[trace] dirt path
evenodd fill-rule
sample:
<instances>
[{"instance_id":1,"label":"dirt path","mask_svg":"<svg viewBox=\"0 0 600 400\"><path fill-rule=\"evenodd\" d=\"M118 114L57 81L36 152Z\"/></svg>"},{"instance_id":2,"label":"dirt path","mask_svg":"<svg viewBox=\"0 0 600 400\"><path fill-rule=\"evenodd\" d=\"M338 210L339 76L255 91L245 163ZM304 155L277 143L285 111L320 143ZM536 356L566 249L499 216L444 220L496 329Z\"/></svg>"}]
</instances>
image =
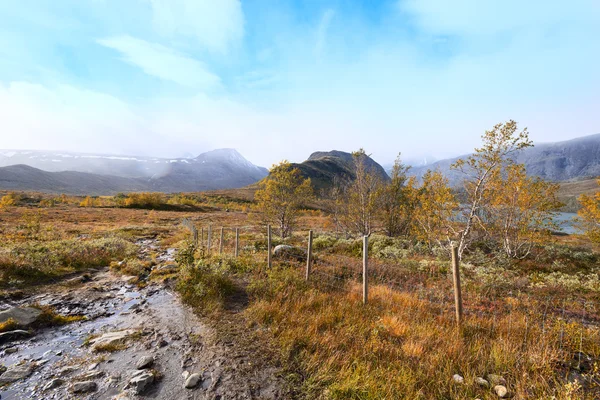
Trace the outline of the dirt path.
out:
<instances>
[{"instance_id":1,"label":"dirt path","mask_svg":"<svg viewBox=\"0 0 600 400\"><path fill-rule=\"evenodd\" d=\"M19 300L0 304L1 308L34 304L50 305L62 315L86 315L89 320L39 331L33 337L4 344L0 347L1 363L10 369L20 363L30 374L0 389L0 399L126 399L130 398L165 399L281 399L290 398L279 370L255 336L251 335L238 314L246 301L242 293L217 324L203 322L186 307L181 304L177 296L167 285L154 283L141 289L126 282L127 277L119 277L105 269L93 273L90 280L73 285L54 285L41 288ZM126 332L125 349L111 352L94 352L93 347L84 343L89 337L98 337L111 332ZM158 250L154 241L141 242L142 250L150 248L160 252L159 260L164 265L172 262L173 250ZM154 362L149 368L140 370L135 365L144 356L154 357ZM187 374L199 374L200 379L194 388L185 388ZM74 393L77 388L87 388L90 392ZM129 383L137 377L142 383ZM76 382L93 382L88 385Z\"/></svg>"}]
</instances>

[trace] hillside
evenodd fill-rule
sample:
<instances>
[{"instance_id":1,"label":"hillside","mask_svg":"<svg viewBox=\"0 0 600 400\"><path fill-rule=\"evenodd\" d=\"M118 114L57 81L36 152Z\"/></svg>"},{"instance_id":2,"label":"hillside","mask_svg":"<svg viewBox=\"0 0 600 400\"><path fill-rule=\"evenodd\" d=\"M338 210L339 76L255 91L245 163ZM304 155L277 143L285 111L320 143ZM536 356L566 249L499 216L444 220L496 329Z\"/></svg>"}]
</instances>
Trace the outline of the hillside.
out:
<instances>
[{"instance_id":1,"label":"hillside","mask_svg":"<svg viewBox=\"0 0 600 400\"><path fill-rule=\"evenodd\" d=\"M87 173L69 171L59 172L49 172L45 171L25 165L15 165L6 167L0 167L0 188L4 190L21 190L26 191L31 190L52 193L103 195L111 195L121 192L141 191L147 190L147 186L141 179L126 178L107 175L99 175Z\"/></svg>"},{"instance_id":2,"label":"hillside","mask_svg":"<svg viewBox=\"0 0 600 400\"><path fill-rule=\"evenodd\" d=\"M537 144L533 147L522 150L515 157L516 162L525 164L528 174L556 182L589 178L600 176L600 134L596 134L566 141ZM468 155L455 158L442 160L423 166L410 168L409 174L420 177L429 169L439 169L449 178L452 185L459 185L462 179L462 174L450 169L450 165L460 158L464 158Z\"/></svg>"},{"instance_id":3,"label":"hillside","mask_svg":"<svg viewBox=\"0 0 600 400\"><path fill-rule=\"evenodd\" d=\"M315 152L305 161L301 163L294 163L293 166L299 169L304 177L311 179L313 186L316 191L332 187L336 179L341 182L348 181L355 179L355 165L353 157L351 153L333 150L328 152ZM387 181L390 179L383 167L376 162L371 158L367 156L365 160L367 169L371 170L382 180Z\"/></svg>"},{"instance_id":4,"label":"hillside","mask_svg":"<svg viewBox=\"0 0 600 400\"><path fill-rule=\"evenodd\" d=\"M168 159L70 153L53 153L25 151L0 151L0 177L0 189L17 190L47 191L74 194L86 193L95 194L111 194L123 191L189 192L243 187L251 184L265 177L268 171L264 168L253 165L234 149L221 149L201 154L195 158Z\"/></svg>"}]
</instances>

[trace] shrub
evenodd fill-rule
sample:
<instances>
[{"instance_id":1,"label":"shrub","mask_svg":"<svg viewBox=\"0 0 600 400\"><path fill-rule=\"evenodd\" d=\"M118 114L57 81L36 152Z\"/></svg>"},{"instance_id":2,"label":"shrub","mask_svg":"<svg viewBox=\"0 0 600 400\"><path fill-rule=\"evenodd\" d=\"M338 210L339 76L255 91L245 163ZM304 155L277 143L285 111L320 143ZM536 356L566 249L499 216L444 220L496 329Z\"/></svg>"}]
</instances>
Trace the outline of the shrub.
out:
<instances>
[{"instance_id":1,"label":"shrub","mask_svg":"<svg viewBox=\"0 0 600 400\"><path fill-rule=\"evenodd\" d=\"M141 193L129 193L124 201L124 206L132 208L157 209L162 207L165 203L164 195L161 193L157 193L143 192Z\"/></svg>"},{"instance_id":2,"label":"shrub","mask_svg":"<svg viewBox=\"0 0 600 400\"><path fill-rule=\"evenodd\" d=\"M205 313L210 313L222 309L226 297L234 292L235 288L234 284L225 271L214 266L208 263L204 260L201 260L195 265L184 264L180 266L180 272L176 287L184 302L192 306Z\"/></svg>"},{"instance_id":3,"label":"shrub","mask_svg":"<svg viewBox=\"0 0 600 400\"><path fill-rule=\"evenodd\" d=\"M5 285L26 282L42 281L83 269L109 265L112 260L124 258L135 254L136 246L126 240L115 238L101 238L103 239L83 240L74 239L50 241L46 242L30 241L16 245L10 248L5 248L0 254L0 264L1 284Z\"/></svg>"}]
</instances>

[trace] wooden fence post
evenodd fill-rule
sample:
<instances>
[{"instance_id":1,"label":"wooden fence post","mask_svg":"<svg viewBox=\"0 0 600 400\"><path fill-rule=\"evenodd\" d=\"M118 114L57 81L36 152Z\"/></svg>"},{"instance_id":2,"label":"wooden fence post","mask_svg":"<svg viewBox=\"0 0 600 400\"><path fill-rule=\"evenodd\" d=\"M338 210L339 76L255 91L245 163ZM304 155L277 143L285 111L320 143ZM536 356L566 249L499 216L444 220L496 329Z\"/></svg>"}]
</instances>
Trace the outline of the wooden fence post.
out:
<instances>
[{"instance_id":1,"label":"wooden fence post","mask_svg":"<svg viewBox=\"0 0 600 400\"><path fill-rule=\"evenodd\" d=\"M210 255L211 245L212 227L212 225L210 225L208 226L207 239L207 253L209 253Z\"/></svg>"},{"instance_id":2,"label":"wooden fence post","mask_svg":"<svg viewBox=\"0 0 600 400\"><path fill-rule=\"evenodd\" d=\"M267 227L267 239L268 257L267 259L268 263L268 268L270 269L272 266L271 244L271 226L270 223Z\"/></svg>"},{"instance_id":3,"label":"wooden fence post","mask_svg":"<svg viewBox=\"0 0 600 400\"><path fill-rule=\"evenodd\" d=\"M363 304L367 304L368 300L368 236L365 235L363 238Z\"/></svg>"},{"instance_id":4,"label":"wooden fence post","mask_svg":"<svg viewBox=\"0 0 600 400\"><path fill-rule=\"evenodd\" d=\"M239 253L239 228L236 228L235 231L235 250L234 254L236 258L238 257Z\"/></svg>"},{"instance_id":5,"label":"wooden fence post","mask_svg":"<svg viewBox=\"0 0 600 400\"><path fill-rule=\"evenodd\" d=\"M223 245L224 237L224 229L225 228L221 227L220 234L220 241L219 250L219 254L221 254L223 253L223 249L224 243Z\"/></svg>"},{"instance_id":6,"label":"wooden fence post","mask_svg":"<svg viewBox=\"0 0 600 400\"><path fill-rule=\"evenodd\" d=\"M194 225L192 230L193 234L193 241L194 245L197 245L198 243L198 232L196 227Z\"/></svg>"},{"instance_id":7,"label":"wooden fence post","mask_svg":"<svg viewBox=\"0 0 600 400\"><path fill-rule=\"evenodd\" d=\"M200 248L203 249L204 247L204 229L205 228L201 227L200 236Z\"/></svg>"},{"instance_id":8,"label":"wooden fence post","mask_svg":"<svg viewBox=\"0 0 600 400\"><path fill-rule=\"evenodd\" d=\"M307 255L306 276L306 281L308 281L310 276L311 271L312 253L313 234L313 230L309 230L308 243Z\"/></svg>"},{"instance_id":9,"label":"wooden fence post","mask_svg":"<svg viewBox=\"0 0 600 400\"><path fill-rule=\"evenodd\" d=\"M456 312L456 316L457 324L460 326L462 322L463 312L462 295L461 291L460 272L459 266L458 247L452 243L452 265L454 288L455 306Z\"/></svg>"}]
</instances>

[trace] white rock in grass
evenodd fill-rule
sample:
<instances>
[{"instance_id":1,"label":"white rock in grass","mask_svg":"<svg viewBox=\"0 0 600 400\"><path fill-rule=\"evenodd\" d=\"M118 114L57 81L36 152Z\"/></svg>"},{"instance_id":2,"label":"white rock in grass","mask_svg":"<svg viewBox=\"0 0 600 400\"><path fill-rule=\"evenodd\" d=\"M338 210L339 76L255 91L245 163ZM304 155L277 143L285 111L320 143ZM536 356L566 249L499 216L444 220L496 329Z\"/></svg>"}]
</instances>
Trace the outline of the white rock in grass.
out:
<instances>
[{"instance_id":1,"label":"white rock in grass","mask_svg":"<svg viewBox=\"0 0 600 400\"><path fill-rule=\"evenodd\" d=\"M496 385L494 388L494 390L498 397L502 398L506 398L508 394L508 391L506 387L502 385Z\"/></svg>"},{"instance_id":2,"label":"white rock in grass","mask_svg":"<svg viewBox=\"0 0 600 400\"><path fill-rule=\"evenodd\" d=\"M464 382L464 378L460 375L458 374L454 374L453 377L454 382L461 384L465 383Z\"/></svg>"}]
</instances>

